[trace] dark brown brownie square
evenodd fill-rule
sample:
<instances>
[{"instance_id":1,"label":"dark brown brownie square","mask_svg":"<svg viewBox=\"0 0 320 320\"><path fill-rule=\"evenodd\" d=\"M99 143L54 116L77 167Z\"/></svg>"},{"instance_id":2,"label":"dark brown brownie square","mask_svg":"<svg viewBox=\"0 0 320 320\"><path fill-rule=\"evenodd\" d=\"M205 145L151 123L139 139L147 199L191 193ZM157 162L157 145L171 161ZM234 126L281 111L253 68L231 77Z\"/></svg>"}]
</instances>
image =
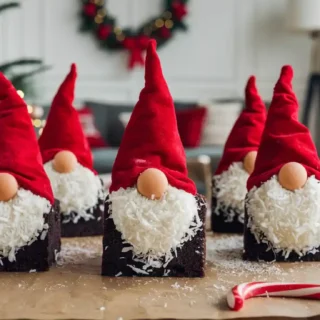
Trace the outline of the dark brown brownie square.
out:
<instances>
[{"instance_id":1,"label":"dark brown brownie square","mask_svg":"<svg viewBox=\"0 0 320 320\"><path fill-rule=\"evenodd\" d=\"M255 237L248 226L248 220L249 218L246 209L245 214L244 241L244 248L243 259L251 261L264 261L271 262L269 261L288 262L313 261L320 261L320 247L316 248L315 253L308 252L308 253L300 257L296 252L291 252L288 257L284 256L283 251L276 252L272 247L272 243L258 243Z\"/></svg>"},{"instance_id":2,"label":"dark brown brownie square","mask_svg":"<svg viewBox=\"0 0 320 320\"><path fill-rule=\"evenodd\" d=\"M185 243L181 248L177 249L177 255L169 263L166 267L154 268L145 274L135 271L127 265L130 265L143 271L144 263L133 260L133 254L131 250L123 252L123 249L129 245L123 243L120 232L116 230L113 219L109 219L110 214L109 209L110 204L107 198L105 210L103 246L102 269L102 275L107 276L140 276L161 277L165 276L176 277L204 277L205 255L205 240L206 242L205 234L206 202L203 196L197 194L196 197L200 219L204 225L191 240Z\"/></svg>"},{"instance_id":3,"label":"dark brown brownie square","mask_svg":"<svg viewBox=\"0 0 320 320\"><path fill-rule=\"evenodd\" d=\"M100 199L99 197L97 205L93 209L93 213L94 218L87 221L83 218L80 218L75 224L72 220L72 216L77 214L71 211L71 218L67 222L63 220L63 214L61 220L61 229L62 237L78 237L97 236L103 234L103 219L104 213L105 199ZM90 213L90 210L87 211Z\"/></svg>"},{"instance_id":4,"label":"dark brown brownie square","mask_svg":"<svg viewBox=\"0 0 320 320\"><path fill-rule=\"evenodd\" d=\"M224 208L220 208L217 213L218 200L215 196L215 191L213 191L212 201L211 222L211 228L213 232L218 233L243 233L244 229L244 225L242 221L241 223L238 218L241 213L240 211L224 205ZM232 209L235 213L235 214L231 221L227 221L230 220L231 212ZM213 178L212 183L212 189L215 190L215 183Z\"/></svg>"},{"instance_id":5,"label":"dark brown brownie square","mask_svg":"<svg viewBox=\"0 0 320 320\"><path fill-rule=\"evenodd\" d=\"M47 271L51 265L55 263L56 254L60 251L61 243L60 214L59 203L57 199L48 214L44 215L45 221L49 225L48 234L44 240L40 239L41 235L39 235L38 239L31 244L20 248L16 254L16 261L10 262L7 258L1 257L0 267L0 271L5 272L32 272Z\"/></svg>"}]
</instances>

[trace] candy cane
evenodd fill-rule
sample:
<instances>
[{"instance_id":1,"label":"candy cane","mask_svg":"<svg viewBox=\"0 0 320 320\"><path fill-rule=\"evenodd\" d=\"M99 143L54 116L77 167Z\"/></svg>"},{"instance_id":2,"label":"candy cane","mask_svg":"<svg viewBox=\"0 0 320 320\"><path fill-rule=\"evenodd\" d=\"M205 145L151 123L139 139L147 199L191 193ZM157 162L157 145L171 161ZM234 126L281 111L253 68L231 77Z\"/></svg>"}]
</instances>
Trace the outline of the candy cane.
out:
<instances>
[{"instance_id":1,"label":"candy cane","mask_svg":"<svg viewBox=\"0 0 320 320\"><path fill-rule=\"evenodd\" d=\"M292 297L306 299L320 299L320 284L312 284L290 283L278 283L256 282L249 283L244 283L236 286L228 293L227 297L227 301L229 308L235 311L239 311L243 306L245 300L254 297L268 296L287 297Z\"/></svg>"}]
</instances>

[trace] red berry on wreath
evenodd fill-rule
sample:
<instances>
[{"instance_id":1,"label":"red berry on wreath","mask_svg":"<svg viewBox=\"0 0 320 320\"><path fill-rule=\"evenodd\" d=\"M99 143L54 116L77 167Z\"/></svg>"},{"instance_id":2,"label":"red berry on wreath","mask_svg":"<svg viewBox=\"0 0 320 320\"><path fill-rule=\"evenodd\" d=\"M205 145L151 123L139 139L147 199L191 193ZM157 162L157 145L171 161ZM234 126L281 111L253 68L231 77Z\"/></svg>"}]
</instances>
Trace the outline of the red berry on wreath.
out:
<instances>
[{"instance_id":1,"label":"red berry on wreath","mask_svg":"<svg viewBox=\"0 0 320 320\"><path fill-rule=\"evenodd\" d=\"M86 16L93 17L96 15L97 9L96 5L93 3L88 3L84 6L83 10Z\"/></svg>"},{"instance_id":2,"label":"red berry on wreath","mask_svg":"<svg viewBox=\"0 0 320 320\"><path fill-rule=\"evenodd\" d=\"M171 32L169 28L168 30L168 28L164 26L162 27L158 30L159 32L159 36L164 39L167 39L171 37Z\"/></svg>"},{"instance_id":3,"label":"red berry on wreath","mask_svg":"<svg viewBox=\"0 0 320 320\"><path fill-rule=\"evenodd\" d=\"M100 25L98 31L98 38L101 40L106 40L108 38L112 31L112 27L109 25L102 24L104 25Z\"/></svg>"},{"instance_id":4,"label":"red berry on wreath","mask_svg":"<svg viewBox=\"0 0 320 320\"><path fill-rule=\"evenodd\" d=\"M181 21L188 13L186 5L182 3L179 1L174 1L172 5L172 11L174 18L178 20L179 21Z\"/></svg>"}]
</instances>

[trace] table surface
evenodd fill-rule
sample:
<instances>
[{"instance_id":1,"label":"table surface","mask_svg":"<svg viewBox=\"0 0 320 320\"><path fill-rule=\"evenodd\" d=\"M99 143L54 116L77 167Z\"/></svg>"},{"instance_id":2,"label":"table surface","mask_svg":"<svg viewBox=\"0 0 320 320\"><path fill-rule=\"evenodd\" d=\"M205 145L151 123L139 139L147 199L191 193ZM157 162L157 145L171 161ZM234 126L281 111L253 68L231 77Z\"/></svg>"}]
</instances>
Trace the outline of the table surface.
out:
<instances>
[{"instance_id":1,"label":"table surface","mask_svg":"<svg viewBox=\"0 0 320 320\"><path fill-rule=\"evenodd\" d=\"M319 263L302 263L274 264L245 262L241 260L242 236L226 236L214 237L208 233L207 240L207 254L206 277L202 279L172 278L109 278L100 276L102 241L101 237L64 239L61 253L58 257L58 266L45 273L12 274L6 273L0 274L0 319L113 319L117 320L136 319L213 319L288 317L306 318L320 314L320 302L279 298L257 298L246 301L244 308L239 312L229 311L226 302L226 294L233 286L242 282L254 281L301 282L316 282L320 277Z\"/></svg>"}]
</instances>

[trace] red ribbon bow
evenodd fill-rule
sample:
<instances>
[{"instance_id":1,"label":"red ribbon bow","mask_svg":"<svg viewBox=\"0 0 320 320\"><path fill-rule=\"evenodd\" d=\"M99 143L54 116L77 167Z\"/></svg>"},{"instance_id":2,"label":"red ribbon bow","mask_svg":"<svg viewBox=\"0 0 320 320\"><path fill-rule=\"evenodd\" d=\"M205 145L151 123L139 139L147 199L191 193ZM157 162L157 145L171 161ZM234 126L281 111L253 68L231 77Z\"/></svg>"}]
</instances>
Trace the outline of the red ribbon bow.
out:
<instances>
[{"instance_id":1,"label":"red ribbon bow","mask_svg":"<svg viewBox=\"0 0 320 320\"><path fill-rule=\"evenodd\" d=\"M136 65L139 65L144 66L145 61L144 60L143 54L144 52L147 48L149 41L149 37L142 35L141 36L133 37L128 37L123 41L123 45L130 53L129 61L128 66L129 69L133 69Z\"/></svg>"}]
</instances>

